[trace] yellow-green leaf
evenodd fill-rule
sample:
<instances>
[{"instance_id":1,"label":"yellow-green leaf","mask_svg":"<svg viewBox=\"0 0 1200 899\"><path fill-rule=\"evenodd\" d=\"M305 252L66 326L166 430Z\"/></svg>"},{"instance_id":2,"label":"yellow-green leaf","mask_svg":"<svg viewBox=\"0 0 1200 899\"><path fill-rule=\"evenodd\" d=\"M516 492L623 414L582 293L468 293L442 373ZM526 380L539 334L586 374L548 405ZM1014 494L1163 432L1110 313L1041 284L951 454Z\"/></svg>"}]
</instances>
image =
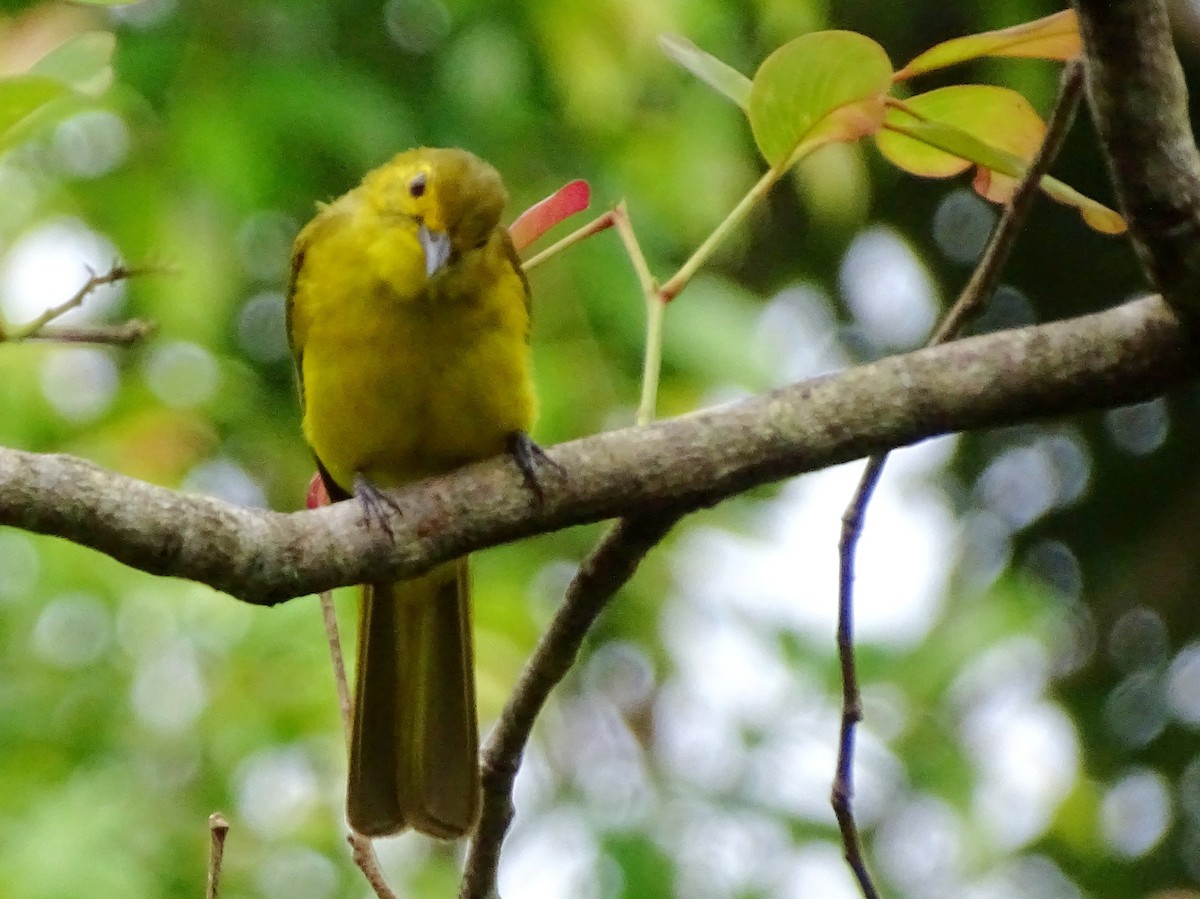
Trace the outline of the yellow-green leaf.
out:
<instances>
[{"instance_id":1,"label":"yellow-green leaf","mask_svg":"<svg viewBox=\"0 0 1200 899\"><path fill-rule=\"evenodd\" d=\"M54 79L83 94L93 96L101 94L112 84L111 60L115 46L115 36L108 32L97 31L81 33L71 38L44 56L31 67L30 74L40 75Z\"/></svg>"},{"instance_id":2,"label":"yellow-green leaf","mask_svg":"<svg viewBox=\"0 0 1200 899\"><path fill-rule=\"evenodd\" d=\"M751 82L745 75L698 47L686 38L676 35L664 35L659 38L660 46L675 62L746 110L749 105Z\"/></svg>"},{"instance_id":3,"label":"yellow-green leaf","mask_svg":"<svg viewBox=\"0 0 1200 899\"><path fill-rule=\"evenodd\" d=\"M69 88L59 80L40 75L26 74L0 80L0 149L5 149L15 141L22 126L50 104L70 93Z\"/></svg>"},{"instance_id":4,"label":"yellow-green leaf","mask_svg":"<svg viewBox=\"0 0 1200 899\"><path fill-rule=\"evenodd\" d=\"M774 166L785 165L824 143L853 140L877 130L883 121L884 99L891 83L892 67L883 47L861 34L843 31L825 31L799 36L771 54L760 66L751 85L748 114L755 139L765 159Z\"/></svg>"},{"instance_id":5,"label":"yellow-green leaf","mask_svg":"<svg viewBox=\"0 0 1200 899\"><path fill-rule=\"evenodd\" d=\"M997 203L1008 201L1016 181L1026 173L1028 162L1036 153L1044 134L1044 124L1024 98L1008 89L991 86L965 85L944 88L914 97L889 109L884 127L874 136L882 154L900 168L923 177L947 177L961 173L973 164L979 167L973 186L980 194ZM1105 234L1121 234L1127 227L1119 214L1052 177L1044 177L1039 187L1055 200L1078 209L1086 224Z\"/></svg>"},{"instance_id":6,"label":"yellow-green leaf","mask_svg":"<svg viewBox=\"0 0 1200 899\"><path fill-rule=\"evenodd\" d=\"M1022 95L1009 89L990 85L955 85L912 97L902 103L894 102L888 111L884 127L874 137L883 156L900 168L920 176L940 178L959 174L973 164L984 166L1003 175L1018 175L1040 146L1045 128L1041 118Z\"/></svg>"},{"instance_id":7,"label":"yellow-green leaf","mask_svg":"<svg viewBox=\"0 0 1200 899\"><path fill-rule=\"evenodd\" d=\"M1034 21L1003 29L966 36L938 44L916 57L895 75L895 80L899 81L927 72L984 56L1015 57L1066 60L1077 56L1081 51L1081 39L1079 34L1077 16L1073 10L1066 10Z\"/></svg>"},{"instance_id":8,"label":"yellow-green leaf","mask_svg":"<svg viewBox=\"0 0 1200 899\"><path fill-rule=\"evenodd\" d=\"M1105 234L1116 235L1126 232L1127 226L1123 218L1115 211L1080 193L1066 184L1048 176L1043 178L1040 187L1045 193L1058 202L1078 209L1085 223L1095 230Z\"/></svg>"}]
</instances>

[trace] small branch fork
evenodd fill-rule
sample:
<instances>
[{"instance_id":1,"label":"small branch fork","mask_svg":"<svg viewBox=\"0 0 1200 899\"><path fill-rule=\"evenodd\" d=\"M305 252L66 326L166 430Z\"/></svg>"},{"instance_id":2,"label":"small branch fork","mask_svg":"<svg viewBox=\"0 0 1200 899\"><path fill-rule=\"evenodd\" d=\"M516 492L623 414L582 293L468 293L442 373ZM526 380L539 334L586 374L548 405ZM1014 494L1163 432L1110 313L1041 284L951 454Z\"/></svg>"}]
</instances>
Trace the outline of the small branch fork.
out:
<instances>
[{"instance_id":1,"label":"small branch fork","mask_svg":"<svg viewBox=\"0 0 1200 899\"><path fill-rule=\"evenodd\" d=\"M886 465L887 452L871 456L843 517L839 553L839 589L837 643L843 686L843 697L838 756L831 800L842 838L845 856L865 899L877 899L879 894L866 866L859 830L852 811L855 729L863 714L854 655L853 598L855 559L868 505ZM1066 64L1043 143L1004 210L969 281L927 345L934 346L955 339L969 320L979 313L994 290L1020 230L1032 208L1040 182L1060 150L1075 115L1082 88L1082 63L1077 59Z\"/></svg>"},{"instance_id":2,"label":"small branch fork","mask_svg":"<svg viewBox=\"0 0 1200 899\"><path fill-rule=\"evenodd\" d=\"M771 167L742 198L734 208L671 277L661 285L654 278L633 229L625 202L620 200L615 207L526 261L522 267L528 271L565 249L608 228L616 229L637 276L647 310L647 327L644 353L641 396L635 418L637 425L645 425L654 420L661 365L663 322L666 307L681 292L717 249L786 172L789 167L785 164Z\"/></svg>"},{"instance_id":3,"label":"small branch fork","mask_svg":"<svg viewBox=\"0 0 1200 899\"><path fill-rule=\"evenodd\" d=\"M168 271L165 267L152 265L136 266L115 264L104 274L90 272L87 280L69 299L44 311L32 320L21 326L8 326L0 321L0 342L18 342L26 340L47 340L63 342L128 345L142 339L154 330L151 324L135 319L116 326L101 325L97 326L63 327L51 324L68 312L78 307L99 288L106 285L150 274L159 274Z\"/></svg>"}]
</instances>

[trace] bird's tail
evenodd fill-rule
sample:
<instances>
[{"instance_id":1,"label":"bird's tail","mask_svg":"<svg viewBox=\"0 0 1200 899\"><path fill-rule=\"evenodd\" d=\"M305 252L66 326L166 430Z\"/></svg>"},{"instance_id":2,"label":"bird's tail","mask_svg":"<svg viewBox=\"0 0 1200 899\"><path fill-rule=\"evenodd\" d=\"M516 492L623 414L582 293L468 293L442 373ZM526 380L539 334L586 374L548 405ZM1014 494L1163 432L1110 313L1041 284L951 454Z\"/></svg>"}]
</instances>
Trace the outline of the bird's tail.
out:
<instances>
[{"instance_id":1,"label":"bird's tail","mask_svg":"<svg viewBox=\"0 0 1200 899\"><path fill-rule=\"evenodd\" d=\"M355 705L351 743L347 807L349 822L356 831L373 836L389 834L410 827L438 838L457 838L472 830L478 816L480 786L471 631L468 564L465 558L441 566L420 577L408 581L364 586L361 606Z\"/></svg>"}]
</instances>

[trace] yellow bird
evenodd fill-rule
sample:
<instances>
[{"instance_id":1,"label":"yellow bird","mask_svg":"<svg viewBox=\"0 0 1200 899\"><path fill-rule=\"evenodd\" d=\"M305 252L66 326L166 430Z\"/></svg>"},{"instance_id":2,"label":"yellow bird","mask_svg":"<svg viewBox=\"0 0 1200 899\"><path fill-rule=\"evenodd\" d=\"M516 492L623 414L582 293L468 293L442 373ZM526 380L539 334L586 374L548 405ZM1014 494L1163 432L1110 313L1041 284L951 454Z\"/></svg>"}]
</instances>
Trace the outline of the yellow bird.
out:
<instances>
[{"instance_id":1,"label":"yellow bird","mask_svg":"<svg viewBox=\"0 0 1200 899\"><path fill-rule=\"evenodd\" d=\"M364 524L384 521L380 488L395 487L509 450L536 489L533 464L542 454L526 435L536 412L529 357L530 291L507 231L499 224L507 196L496 170L464 150L422 148L404 152L366 175L359 186L321 209L295 240L288 300L288 332L299 376L304 431L332 500L357 496L364 507ZM439 838L456 838L472 830L478 815L480 786L467 561L464 557L405 582L372 584L363 587L347 804L351 827L366 835L385 835L410 827Z\"/></svg>"}]
</instances>

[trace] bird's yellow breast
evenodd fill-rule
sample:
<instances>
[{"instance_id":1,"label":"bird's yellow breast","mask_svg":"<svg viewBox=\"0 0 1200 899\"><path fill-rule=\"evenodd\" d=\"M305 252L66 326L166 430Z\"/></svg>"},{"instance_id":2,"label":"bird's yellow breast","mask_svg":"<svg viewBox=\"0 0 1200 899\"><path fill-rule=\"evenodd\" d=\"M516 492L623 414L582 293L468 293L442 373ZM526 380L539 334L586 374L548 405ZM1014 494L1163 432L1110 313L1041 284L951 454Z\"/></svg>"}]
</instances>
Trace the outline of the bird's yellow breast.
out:
<instances>
[{"instance_id":1,"label":"bird's yellow breast","mask_svg":"<svg viewBox=\"0 0 1200 899\"><path fill-rule=\"evenodd\" d=\"M358 472L382 486L396 485L503 452L508 434L530 428L535 411L527 343L529 322L527 289L506 248L507 236L497 230L486 245L443 274L426 279L424 258L412 223L381 218L350 195L323 211L297 240L304 253L292 289L290 319L292 342L298 356L304 406L304 432L315 453L335 481L349 491Z\"/></svg>"}]
</instances>

